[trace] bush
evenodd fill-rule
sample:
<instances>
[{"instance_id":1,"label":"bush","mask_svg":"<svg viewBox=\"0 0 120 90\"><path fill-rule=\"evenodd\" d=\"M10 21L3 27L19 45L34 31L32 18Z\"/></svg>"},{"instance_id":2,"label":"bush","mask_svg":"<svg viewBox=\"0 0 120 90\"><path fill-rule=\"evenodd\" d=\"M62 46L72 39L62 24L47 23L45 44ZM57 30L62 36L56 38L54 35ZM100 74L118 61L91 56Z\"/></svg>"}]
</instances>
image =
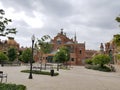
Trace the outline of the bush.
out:
<instances>
[{"instance_id":1,"label":"bush","mask_svg":"<svg viewBox=\"0 0 120 90\"><path fill-rule=\"evenodd\" d=\"M26 90L26 86L22 85L10 84L0 83L0 90Z\"/></svg>"},{"instance_id":2,"label":"bush","mask_svg":"<svg viewBox=\"0 0 120 90\"><path fill-rule=\"evenodd\" d=\"M96 65L100 65L100 67L104 67L104 65L109 63L110 61L110 57L108 55L102 54L100 54L93 57L93 63Z\"/></svg>"},{"instance_id":3,"label":"bush","mask_svg":"<svg viewBox=\"0 0 120 90\"><path fill-rule=\"evenodd\" d=\"M85 68L90 69L102 71L107 72L111 72L112 71L109 67L105 66L101 67L100 65L86 65Z\"/></svg>"},{"instance_id":4,"label":"bush","mask_svg":"<svg viewBox=\"0 0 120 90\"><path fill-rule=\"evenodd\" d=\"M51 75L51 73L49 72L44 71L32 70L33 75L34 74L38 74L47 75ZM23 70L20 72L30 73L30 70ZM54 77L55 76L59 75L59 73L54 73Z\"/></svg>"},{"instance_id":5,"label":"bush","mask_svg":"<svg viewBox=\"0 0 120 90\"><path fill-rule=\"evenodd\" d=\"M86 58L85 63L88 64L92 65L93 61L92 63L92 59L87 59Z\"/></svg>"}]
</instances>

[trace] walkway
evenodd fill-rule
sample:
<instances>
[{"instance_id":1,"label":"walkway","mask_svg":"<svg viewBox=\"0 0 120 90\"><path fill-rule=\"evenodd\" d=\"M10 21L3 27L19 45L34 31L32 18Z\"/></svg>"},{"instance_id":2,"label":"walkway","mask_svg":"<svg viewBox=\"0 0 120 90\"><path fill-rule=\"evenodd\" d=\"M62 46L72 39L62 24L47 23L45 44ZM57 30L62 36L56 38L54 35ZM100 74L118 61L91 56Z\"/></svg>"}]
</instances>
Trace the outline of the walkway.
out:
<instances>
[{"instance_id":1,"label":"walkway","mask_svg":"<svg viewBox=\"0 0 120 90\"><path fill-rule=\"evenodd\" d=\"M29 68L25 66L8 67L4 66L6 67L0 67L0 70L2 70L7 73L8 73L8 83L13 83L26 85L27 86L27 90L120 90L120 73L110 73L97 71L85 69L85 68L80 66L76 66L72 68L70 69L72 70L61 70L59 71L60 75L58 76L53 77L44 75L33 75L33 79L28 79L29 75L28 73L21 73L20 71Z\"/></svg>"}]
</instances>

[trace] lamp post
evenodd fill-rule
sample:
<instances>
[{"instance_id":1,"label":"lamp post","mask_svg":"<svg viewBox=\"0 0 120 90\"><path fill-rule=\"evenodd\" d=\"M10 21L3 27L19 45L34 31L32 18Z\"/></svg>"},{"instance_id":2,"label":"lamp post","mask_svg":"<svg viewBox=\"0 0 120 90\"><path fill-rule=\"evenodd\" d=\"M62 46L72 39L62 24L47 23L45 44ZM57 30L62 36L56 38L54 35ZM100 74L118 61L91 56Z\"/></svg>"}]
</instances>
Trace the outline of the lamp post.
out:
<instances>
[{"instance_id":1,"label":"lamp post","mask_svg":"<svg viewBox=\"0 0 120 90\"><path fill-rule=\"evenodd\" d=\"M33 47L35 39L35 36L33 34L31 38L32 42L32 59L30 59L30 70L29 79L30 79L34 78L32 76L32 67L33 55Z\"/></svg>"},{"instance_id":2,"label":"lamp post","mask_svg":"<svg viewBox=\"0 0 120 90\"><path fill-rule=\"evenodd\" d=\"M57 71L59 71L59 59L57 62ZM59 52L59 49L56 51Z\"/></svg>"}]
</instances>

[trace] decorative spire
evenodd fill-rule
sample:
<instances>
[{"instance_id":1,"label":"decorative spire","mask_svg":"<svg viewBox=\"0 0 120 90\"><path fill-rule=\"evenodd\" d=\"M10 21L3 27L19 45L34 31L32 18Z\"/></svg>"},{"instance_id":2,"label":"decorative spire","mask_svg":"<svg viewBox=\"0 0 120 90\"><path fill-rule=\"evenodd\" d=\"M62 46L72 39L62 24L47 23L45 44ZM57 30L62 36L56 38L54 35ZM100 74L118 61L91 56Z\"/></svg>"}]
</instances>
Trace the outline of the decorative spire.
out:
<instances>
[{"instance_id":1,"label":"decorative spire","mask_svg":"<svg viewBox=\"0 0 120 90\"><path fill-rule=\"evenodd\" d=\"M61 34L63 35L63 27L61 30Z\"/></svg>"},{"instance_id":2,"label":"decorative spire","mask_svg":"<svg viewBox=\"0 0 120 90\"><path fill-rule=\"evenodd\" d=\"M103 53L104 53L104 48L103 43L101 43L100 48L100 52Z\"/></svg>"},{"instance_id":3,"label":"decorative spire","mask_svg":"<svg viewBox=\"0 0 120 90\"><path fill-rule=\"evenodd\" d=\"M76 44L77 42L76 31L75 33L74 40Z\"/></svg>"}]
</instances>

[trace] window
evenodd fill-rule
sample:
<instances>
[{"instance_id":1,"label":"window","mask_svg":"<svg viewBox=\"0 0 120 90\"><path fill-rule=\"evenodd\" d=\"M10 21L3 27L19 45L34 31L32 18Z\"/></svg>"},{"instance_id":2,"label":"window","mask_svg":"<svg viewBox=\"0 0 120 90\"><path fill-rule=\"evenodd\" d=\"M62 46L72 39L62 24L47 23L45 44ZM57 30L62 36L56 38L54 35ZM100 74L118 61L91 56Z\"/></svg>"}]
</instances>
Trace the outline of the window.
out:
<instances>
[{"instance_id":1,"label":"window","mask_svg":"<svg viewBox=\"0 0 120 90\"><path fill-rule=\"evenodd\" d=\"M82 50L80 50L79 53L82 54Z\"/></svg>"},{"instance_id":2,"label":"window","mask_svg":"<svg viewBox=\"0 0 120 90\"><path fill-rule=\"evenodd\" d=\"M59 37L57 40L57 44L61 44L61 39Z\"/></svg>"},{"instance_id":3,"label":"window","mask_svg":"<svg viewBox=\"0 0 120 90\"><path fill-rule=\"evenodd\" d=\"M71 61L74 61L74 58L71 58Z\"/></svg>"}]
</instances>

